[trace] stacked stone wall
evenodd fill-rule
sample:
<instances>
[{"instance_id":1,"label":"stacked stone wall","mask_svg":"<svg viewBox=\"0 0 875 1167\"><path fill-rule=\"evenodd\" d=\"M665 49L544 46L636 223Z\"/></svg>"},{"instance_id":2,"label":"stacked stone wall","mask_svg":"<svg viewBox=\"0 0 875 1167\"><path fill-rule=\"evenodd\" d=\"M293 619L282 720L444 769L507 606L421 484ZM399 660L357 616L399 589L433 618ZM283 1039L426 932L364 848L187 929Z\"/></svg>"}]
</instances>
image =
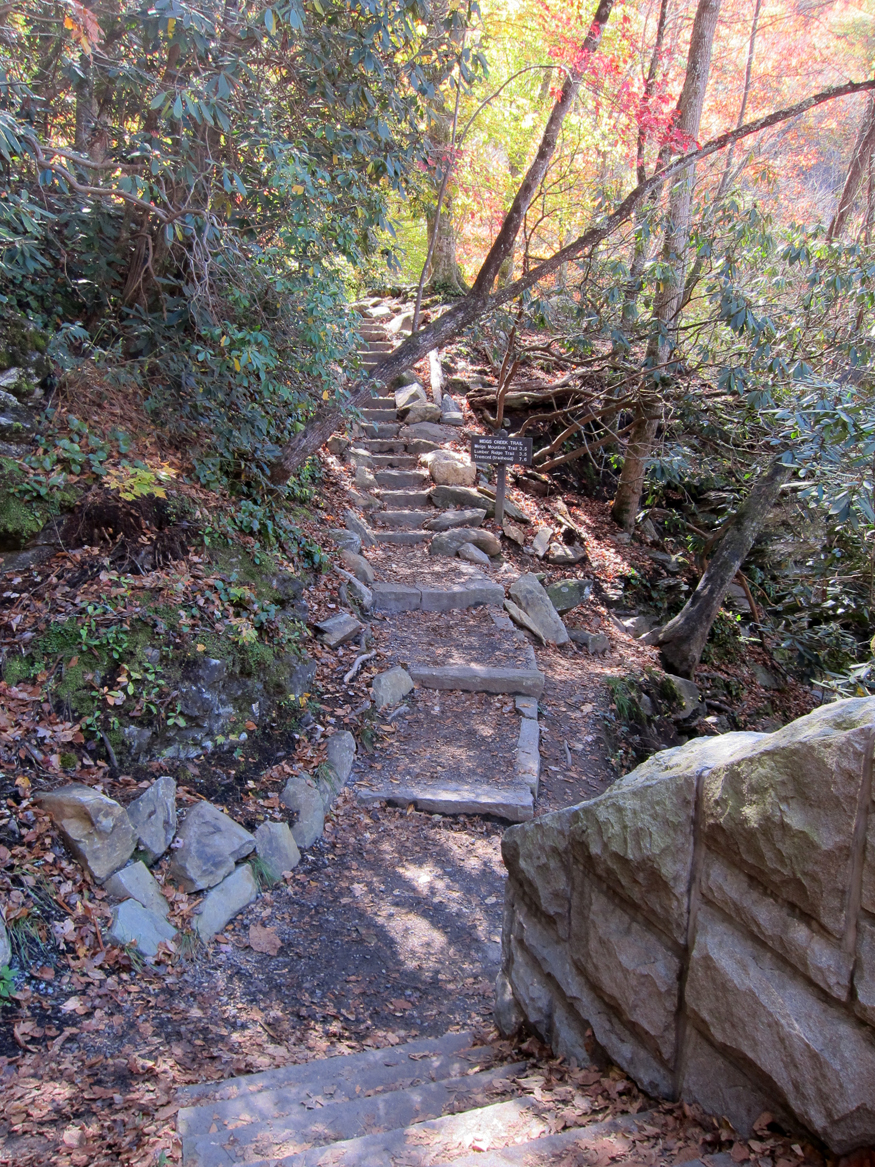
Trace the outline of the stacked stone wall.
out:
<instances>
[{"instance_id":1,"label":"stacked stone wall","mask_svg":"<svg viewBox=\"0 0 875 1167\"><path fill-rule=\"evenodd\" d=\"M728 1119L745 1136L765 1109L789 1126L805 1128L838 1153L875 1144L875 817L872 782L875 698L836 702L769 735L738 733L693 742L656 755L595 799L509 829L502 849L509 873L496 1018L506 1033L526 1020L557 1052L583 1060L591 1055L594 1041L645 1089L662 1097L684 1098Z\"/></svg>"}]
</instances>

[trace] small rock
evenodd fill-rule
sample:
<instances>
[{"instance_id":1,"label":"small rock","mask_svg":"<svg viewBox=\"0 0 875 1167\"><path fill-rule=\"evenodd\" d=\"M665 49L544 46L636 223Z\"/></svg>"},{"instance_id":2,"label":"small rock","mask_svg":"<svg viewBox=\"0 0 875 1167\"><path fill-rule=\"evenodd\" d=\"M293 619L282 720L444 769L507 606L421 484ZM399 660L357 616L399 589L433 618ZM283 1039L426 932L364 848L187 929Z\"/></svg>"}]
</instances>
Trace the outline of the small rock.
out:
<instances>
[{"instance_id":1,"label":"small rock","mask_svg":"<svg viewBox=\"0 0 875 1167\"><path fill-rule=\"evenodd\" d=\"M373 533L367 525L360 520L353 510L347 509L344 514L344 520L347 530L358 536L359 540L359 547L351 549L359 550L363 547L375 546L377 541Z\"/></svg>"},{"instance_id":2,"label":"small rock","mask_svg":"<svg viewBox=\"0 0 875 1167\"><path fill-rule=\"evenodd\" d=\"M333 775L331 783L335 796L346 783L351 772L356 753L355 739L350 731L342 731L333 734L327 741L327 764Z\"/></svg>"},{"instance_id":3,"label":"small rock","mask_svg":"<svg viewBox=\"0 0 875 1167\"><path fill-rule=\"evenodd\" d=\"M533 554L539 558L543 559L548 549L552 535L551 528L544 526L539 526L533 539L532 548Z\"/></svg>"},{"instance_id":4,"label":"small rock","mask_svg":"<svg viewBox=\"0 0 875 1167\"><path fill-rule=\"evenodd\" d=\"M384 509L385 505L381 500L373 494L361 494L351 489L349 496L352 502L360 509L366 511L374 511Z\"/></svg>"},{"instance_id":5,"label":"small rock","mask_svg":"<svg viewBox=\"0 0 875 1167\"><path fill-rule=\"evenodd\" d=\"M176 783L171 776L161 776L143 794L128 806L127 813L137 833L139 846L145 853L150 862L154 863L169 847L177 829L176 794Z\"/></svg>"},{"instance_id":6,"label":"small rock","mask_svg":"<svg viewBox=\"0 0 875 1167\"><path fill-rule=\"evenodd\" d=\"M424 401L417 401L412 404L406 412L405 420L408 425L413 425L420 423L439 422L442 416L440 407L432 402Z\"/></svg>"},{"instance_id":7,"label":"small rock","mask_svg":"<svg viewBox=\"0 0 875 1167\"><path fill-rule=\"evenodd\" d=\"M520 528L512 523L505 522L502 529L505 536L520 547L524 546L525 540L525 534Z\"/></svg>"},{"instance_id":8,"label":"small rock","mask_svg":"<svg viewBox=\"0 0 875 1167\"><path fill-rule=\"evenodd\" d=\"M228 922L257 897L257 885L251 867L247 864L243 864L209 892L202 902L195 923L195 928L202 941L207 941L224 928Z\"/></svg>"},{"instance_id":9,"label":"small rock","mask_svg":"<svg viewBox=\"0 0 875 1167\"><path fill-rule=\"evenodd\" d=\"M278 882L286 872L293 870L300 861L300 851L288 824L265 821L255 831L256 853L264 865L268 876L274 882Z\"/></svg>"},{"instance_id":10,"label":"small rock","mask_svg":"<svg viewBox=\"0 0 875 1167\"><path fill-rule=\"evenodd\" d=\"M48 811L73 855L86 869L96 882L101 883L129 860L136 846L137 835L125 809L113 800L83 784L73 784L40 796L35 800Z\"/></svg>"},{"instance_id":11,"label":"small rock","mask_svg":"<svg viewBox=\"0 0 875 1167\"><path fill-rule=\"evenodd\" d=\"M532 621L528 615L511 600L506 599L504 602L504 607L514 622L520 627L527 631L531 632L542 645L546 645L546 639L536 624Z\"/></svg>"},{"instance_id":12,"label":"small rock","mask_svg":"<svg viewBox=\"0 0 875 1167\"><path fill-rule=\"evenodd\" d=\"M648 553L651 559L665 567L671 574L676 574L682 570L683 566L683 562L675 556L658 550L649 550Z\"/></svg>"},{"instance_id":13,"label":"small rock","mask_svg":"<svg viewBox=\"0 0 875 1167\"><path fill-rule=\"evenodd\" d=\"M405 411L409 410L416 402L427 402L427 397L422 385L414 381L414 382L396 390L394 396L396 409L399 414L403 416Z\"/></svg>"},{"instance_id":14,"label":"small rock","mask_svg":"<svg viewBox=\"0 0 875 1167\"><path fill-rule=\"evenodd\" d=\"M458 557L466 561L482 566L490 567L490 559L487 554L471 543L466 543L461 546L457 553Z\"/></svg>"},{"instance_id":15,"label":"small rock","mask_svg":"<svg viewBox=\"0 0 875 1167\"><path fill-rule=\"evenodd\" d=\"M566 643L570 637L547 593L536 576L530 573L522 576L513 583L509 590L511 599L525 612L546 642L558 645Z\"/></svg>"},{"instance_id":16,"label":"small rock","mask_svg":"<svg viewBox=\"0 0 875 1167\"><path fill-rule=\"evenodd\" d=\"M562 613L569 611L585 602L591 592L592 586L590 582L574 578L559 581L547 587L547 593L557 612Z\"/></svg>"},{"instance_id":17,"label":"small rock","mask_svg":"<svg viewBox=\"0 0 875 1167\"><path fill-rule=\"evenodd\" d=\"M252 852L255 847L255 838L235 821L208 802L198 802L190 809L179 832L180 846L175 852L168 874L187 892L197 891L216 885L232 871L236 862Z\"/></svg>"},{"instance_id":18,"label":"small rock","mask_svg":"<svg viewBox=\"0 0 875 1167\"><path fill-rule=\"evenodd\" d=\"M565 565L569 566L574 565L587 559L587 551L578 545L570 546L556 541L550 543L545 557L547 562L559 566Z\"/></svg>"},{"instance_id":19,"label":"small rock","mask_svg":"<svg viewBox=\"0 0 875 1167\"><path fill-rule=\"evenodd\" d=\"M356 468L354 481L356 486L361 490L368 492L373 492L378 490L378 484L374 475L367 467L360 465Z\"/></svg>"},{"instance_id":20,"label":"small rock","mask_svg":"<svg viewBox=\"0 0 875 1167\"><path fill-rule=\"evenodd\" d=\"M658 618L650 615L641 614L621 621L622 626L632 637L639 638L646 635L656 627L659 622Z\"/></svg>"},{"instance_id":21,"label":"small rock","mask_svg":"<svg viewBox=\"0 0 875 1167\"><path fill-rule=\"evenodd\" d=\"M621 531L613 536L616 542L623 545L631 543L632 535L625 531Z\"/></svg>"},{"instance_id":22,"label":"small rock","mask_svg":"<svg viewBox=\"0 0 875 1167\"><path fill-rule=\"evenodd\" d=\"M118 871L105 882L104 887L109 894L119 900L133 899L149 910L164 918L169 914L169 904L161 891L160 886L141 860Z\"/></svg>"},{"instance_id":23,"label":"small rock","mask_svg":"<svg viewBox=\"0 0 875 1167\"><path fill-rule=\"evenodd\" d=\"M420 460L427 467L435 485L473 487L476 476L476 466L465 456L448 450L438 449L422 456Z\"/></svg>"},{"instance_id":24,"label":"small rock","mask_svg":"<svg viewBox=\"0 0 875 1167\"><path fill-rule=\"evenodd\" d=\"M371 586L375 581L375 573L371 564L363 557L357 553L343 548L340 553L340 558L346 569L362 583Z\"/></svg>"},{"instance_id":25,"label":"small rock","mask_svg":"<svg viewBox=\"0 0 875 1167\"><path fill-rule=\"evenodd\" d=\"M280 802L298 816L291 829L293 837L298 847L302 850L309 848L323 833L325 808L323 798L313 781L306 775L290 777L280 795Z\"/></svg>"},{"instance_id":26,"label":"small rock","mask_svg":"<svg viewBox=\"0 0 875 1167\"><path fill-rule=\"evenodd\" d=\"M363 583L358 580L354 575L342 568L336 566L335 571L345 580L352 593L352 599L361 605L364 612L368 613L373 610L374 602L373 592ZM341 591L341 598L344 598L342 586Z\"/></svg>"},{"instance_id":27,"label":"small rock","mask_svg":"<svg viewBox=\"0 0 875 1167\"><path fill-rule=\"evenodd\" d=\"M568 629L570 639L575 643L585 648L591 655L602 655L610 650L610 639L603 633L591 633L581 629Z\"/></svg>"},{"instance_id":28,"label":"small rock","mask_svg":"<svg viewBox=\"0 0 875 1167\"><path fill-rule=\"evenodd\" d=\"M158 955L159 944L163 941L172 941L176 934L176 929L157 913L148 909L134 898L129 898L113 909L110 927L107 934L110 941L121 946L134 943L146 958L153 958Z\"/></svg>"},{"instance_id":29,"label":"small rock","mask_svg":"<svg viewBox=\"0 0 875 1167\"><path fill-rule=\"evenodd\" d=\"M455 557L459 548L469 542L491 556L499 555L501 551L501 544L497 536L485 530L466 528L458 528L436 534L431 541L429 548L429 555Z\"/></svg>"},{"instance_id":30,"label":"small rock","mask_svg":"<svg viewBox=\"0 0 875 1167\"><path fill-rule=\"evenodd\" d=\"M374 677L372 685L376 707L380 710L393 707L399 703L414 687L413 681L407 672L401 666L397 666Z\"/></svg>"},{"instance_id":31,"label":"small rock","mask_svg":"<svg viewBox=\"0 0 875 1167\"><path fill-rule=\"evenodd\" d=\"M328 451L336 456L342 456L350 446L350 440L340 435L333 435L328 440L327 445Z\"/></svg>"},{"instance_id":32,"label":"small rock","mask_svg":"<svg viewBox=\"0 0 875 1167\"><path fill-rule=\"evenodd\" d=\"M763 688L769 690L776 690L781 688L780 682L769 670L754 662L752 666L752 671L757 684Z\"/></svg>"},{"instance_id":33,"label":"small rock","mask_svg":"<svg viewBox=\"0 0 875 1167\"><path fill-rule=\"evenodd\" d=\"M330 648L335 648L349 641L361 632L363 625L349 613L344 612L320 622L315 625L320 634L320 640Z\"/></svg>"},{"instance_id":34,"label":"small rock","mask_svg":"<svg viewBox=\"0 0 875 1167\"><path fill-rule=\"evenodd\" d=\"M654 543L659 542L659 534L654 524L651 519L647 518L637 526L637 535L648 543Z\"/></svg>"},{"instance_id":35,"label":"small rock","mask_svg":"<svg viewBox=\"0 0 875 1167\"><path fill-rule=\"evenodd\" d=\"M362 547L362 542L360 536L353 531L341 529L332 528L327 531L329 536L340 550L346 550L358 555Z\"/></svg>"},{"instance_id":36,"label":"small rock","mask_svg":"<svg viewBox=\"0 0 875 1167\"><path fill-rule=\"evenodd\" d=\"M684 720L694 714L701 706L701 698L697 687L693 681L666 673L665 677L672 685L676 692L681 703L681 707L671 714L674 720Z\"/></svg>"},{"instance_id":37,"label":"small rock","mask_svg":"<svg viewBox=\"0 0 875 1167\"><path fill-rule=\"evenodd\" d=\"M478 527L486 517L486 510L474 509L454 510L444 511L433 519L426 521L423 525L424 529L434 531L444 531L463 526L470 527Z\"/></svg>"},{"instance_id":38,"label":"small rock","mask_svg":"<svg viewBox=\"0 0 875 1167\"><path fill-rule=\"evenodd\" d=\"M449 394L444 394L441 402L440 413L440 419L443 424L459 427L464 426L464 414L454 399Z\"/></svg>"},{"instance_id":39,"label":"small rock","mask_svg":"<svg viewBox=\"0 0 875 1167\"><path fill-rule=\"evenodd\" d=\"M2 920L0 920L0 969L7 967L11 963L12 952L7 930Z\"/></svg>"}]
</instances>

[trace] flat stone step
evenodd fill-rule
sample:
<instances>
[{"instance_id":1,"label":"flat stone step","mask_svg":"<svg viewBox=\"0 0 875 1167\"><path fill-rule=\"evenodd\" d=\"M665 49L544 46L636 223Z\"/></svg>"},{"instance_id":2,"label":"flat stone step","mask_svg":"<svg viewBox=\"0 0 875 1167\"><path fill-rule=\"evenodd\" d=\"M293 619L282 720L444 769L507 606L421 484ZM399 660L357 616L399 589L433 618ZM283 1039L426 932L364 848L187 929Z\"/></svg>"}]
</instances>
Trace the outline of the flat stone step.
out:
<instances>
[{"instance_id":1,"label":"flat stone step","mask_svg":"<svg viewBox=\"0 0 875 1167\"><path fill-rule=\"evenodd\" d=\"M537 669L518 669L477 665L438 667L412 664L407 670L414 682L430 689L447 690L457 690L498 694L516 694L539 698L543 691L546 676Z\"/></svg>"},{"instance_id":2,"label":"flat stone step","mask_svg":"<svg viewBox=\"0 0 875 1167\"><path fill-rule=\"evenodd\" d=\"M229 1164L243 1164L262 1157L281 1158L308 1148L355 1139L381 1132L394 1131L426 1120L439 1118L450 1109L474 1108L513 1094L518 1090L513 1079L525 1070L525 1062L502 1066L472 1074L473 1065L462 1063L460 1075L430 1082L427 1075L416 1074L420 1084L390 1090L363 1086L358 1097L339 1100L334 1096L297 1098L291 1105L283 1091L276 1100L285 1108L284 1113L261 1117L261 1095L252 1099L246 1112L236 1117L233 1123L211 1124L219 1129L186 1141L186 1163L202 1167L225 1167ZM244 1125L247 1114L257 1109L260 1116Z\"/></svg>"},{"instance_id":3,"label":"flat stone step","mask_svg":"<svg viewBox=\"0 0 875 1167\"><path fill-rule=\"evenodd\" d=\"M486 1143L496 1148L541 1137L548 1133L547 1119L537 1116L537 1102L529 1096L415 1124L407 1128L374 1134L282 1157L250 1161L249 1167L316 1167L408 1167L432 1167L436 1164L450 1164L466 1147Z\"/></svg>"},{"instance_id":4,"label":"flat stone step","mask_svg":"<svg viewBox=\"0 0 875 1167\"><path fill-rule=\"evenodd\" d=\"M429 491L384 490L379 490L379 496L389 509L394 510L413 509L417 510L430 507Z\"/></svg>"},{"instance_id":5,"label":"flat stone step","mask_svg":"<svg viewBox=\"0 0 875 1167\"><path fill-rule=\"evenodd\" d=\"M375 475L378 485L389 490L424 490L431 487L430 475L424 470L382 470Z\"/></svg>"},{"instance_id":6,"label":"flat stone step","mask_svg":"<svg viewBox=\"0 0 875 1167\"><path fill-rule=\"evenodd\" d=\"M475 579L469 582L455 585L445 589L417 585L388 582L377 582L371 587L374 597L374 610L394 613L417 610L439 612L462 610L481 605L502 606L504 601L504 590L501 585L488 580Z\"/></svg>"},{"instance_id":7,"label":"flat stone step","mask_svg":"<svg viewBox=\"0 0 875 1167\"><path fill-rule=\"evenodd\" d=\"M362 429L366 437L370 439L382 439L384 440L397 438L400 428L400 424L392 424L376 422L369 422L365 421L362 425Z\"/></svg>"},{"instance_id":8,"label":"flat stone step","mask_svg":"<svg viewBox=\"0 0 875 1167\"><path fill-rule=\"evenodd\" d=\"M408 439L406 442L406 448L410 454L417 456L434 451L441 448L440 444L434 442L427 439Z\"/></svg>"},{"instance_id":9,"label":"flat stone step","mask_svg":"<svg viewBox=\"0 0 875 1167\"><path fill-rule=\"evenodd\" d=\"M397 420L396 412L395 408L389 409L367 407L362 409L362 415L368 422L392 422Z\"/></svg>"},{"instance_id":10,"label":"flat stone step","mask_svg":"<svg viewBox=\"0 0 875 1167\"><path fill-rule=\"evenodd\" d=\"M177 1123L180 1133L206 1134L212 1122L236 1119L256 1096L260 1097L264 1115L271 1113L268 1092L283 1091L284 1105L295 1104L303 1098L322 1095L324 1088L334 1086L337 1101L356 1097L364 1089L391 1089L409 1085L416 1079L453 1077L482 1062L484 1051L479 1047L472 1047L473 1033L467 1032L447 1034L437 1039L423 1039L391 1047L320 1059L241 1076L229 1080L182 1087L177 1096L187 1104L179 1113ZM274 1113L288 1113L281 1108Z\"/></svg>"},{"instance_id":11,"label":"flat stone step","mask_svg":"<svg viewBox=\"0 0 875 1167\"><path fill-rule=\"evenodd\" d=\"M424 523L432 517L434 512L430 510L403 510L391 511L387 510L375 512L373 516L373 522L379 526L397 529L412 529L421 528Z\"/></svg>"},{"instance_id":12,"label":"flat stone step","mask_svg":"<svg viewBox=\"0 0 875 1167\"><path fill-rule=\"evenodd\" d=\"M528 783L512 779L500 785L481 785L474 782L454 781L450 778L430 779L402 779L396 784L386 777L380 784L357 785L355 791L358 804L368 807L383 802L404 808L411 804L424 813L449 815L458 814L488 815L514 823L529 821L534 817L534 797Z\"/></svg>"},{"instance_id":13,"label":"flat stone step","mask_svg":"<svg viewBox=\"0 0 875 1167\"><path fill-rule=\"evenodd\" d=\"M374 454L396 454L410 456L406 450L406 443L400 439L379 439L364 437L357 440L356 447Z\"/></svg>"},{"instance_id":14,"label":"flat stone step","mask_svg":"<svg viewBox=\"0 0 875 1167\"><path fill-rule=\"evenodd\" d=\"M388 468L409 469L415 468L417 464L416 458L404 453L392 454L371 454L370 451L350 451L350 460L356 458L367 459L367 465L375 470Z\"/></svg>"},{"instance_id":15,"label":"flat stone step","mask_svg":"<svg viewBox=\"0 0 875 1167\"><path fill-rule=\"evenodd\" d=\"M584 1163L591 1157L584 1154L597 1143L602 1153L609 1152L612 1138L634 1130L643 1114L634 1118L623 1116L582 1128L571 1128L554 1135L549 1135L519 1144L465 1155L452 1160L446 1167L556 1167L560 1164L575 1162ZM731 1156L722 1154L708 1157L714 1167L732 1167ZM615 1159L618 1164L630 1158L625 1141L618 1144ZM684 1167L705 1167L700 1159L685 1163ZM569 1156L574 1151L581 1151L580 1155ZM726 1164L717 1162L726 1159Z\"/></svg>"},{"instance_id":16,"label":"flat stone step","mask_svg":"<svg viewBox=\"0 0 875 1167\"><path fill-rule=\"evenodd\" d=\"M375 532L378 543L408 546L421 544L429 542L433 536L432 532L421 530L383 530Z\"/></svg>"},{"instance_id":17,"label":"flat stone step","mask_svg":"<svg viewBox=\"0 0 875 1167\"><path fill-rule=\"evenodd\" d=\"M375 397L370 398L367 408L371 408L390 409L395 410L396 408L394 397Z\"/></svg>"}]
</instances>

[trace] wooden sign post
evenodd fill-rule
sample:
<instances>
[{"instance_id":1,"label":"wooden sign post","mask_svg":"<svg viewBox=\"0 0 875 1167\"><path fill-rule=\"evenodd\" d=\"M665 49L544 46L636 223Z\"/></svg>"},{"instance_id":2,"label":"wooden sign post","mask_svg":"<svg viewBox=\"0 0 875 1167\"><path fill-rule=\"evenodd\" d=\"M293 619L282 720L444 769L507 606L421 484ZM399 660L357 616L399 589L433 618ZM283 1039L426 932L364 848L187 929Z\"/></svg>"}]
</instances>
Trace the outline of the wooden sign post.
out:
<instances>
[{"instance_id":1,"label":"wooden sign post","mask_svg":"<svg viewBox=\"0 0 875 1167\"><path fill-rule=\"evenodd\" d=\"M491 435L471 437L471 459L476 463L492 464L497 466L495 519L500 528L503 523L506 489L506 469L508 465L521 465L528 466L532 465L533 449L532 438L526 437L520 438L501 433Z\"/></svg>"}]
</instances>

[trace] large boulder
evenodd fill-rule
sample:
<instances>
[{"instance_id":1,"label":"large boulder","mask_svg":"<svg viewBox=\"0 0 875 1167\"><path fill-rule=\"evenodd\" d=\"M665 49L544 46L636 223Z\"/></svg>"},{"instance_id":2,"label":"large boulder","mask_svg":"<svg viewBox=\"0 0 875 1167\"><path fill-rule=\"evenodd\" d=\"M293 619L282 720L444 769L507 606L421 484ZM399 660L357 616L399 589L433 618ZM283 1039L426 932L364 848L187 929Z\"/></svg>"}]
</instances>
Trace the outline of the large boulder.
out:
<instances>
[{"instance_id":1,"label":"large boulder","mask_svg":"<svg viewBox=\"0 0 875 1167\"><path fill-rule=\"evenodd\" d=\"M435 532L447 531L457 527L479 527L487 516L486 509L473 509L451 510L445 511L424 523L422 528Z\"/></svg>"},{"instance_id":2,"label":"large boulder","mask_svg":"<svg viewBox=\"0 0 875 1167\"><path fill-rule=\"evenodd\" d=\"M171 776L161 776L141 795L127 807L128 815L137 833L139 846L152 864L167 850L176 832L177 825L176 798L176 783Z\"/></svg>"},{"instance_id":3,"label":"large boulder","mask_svg":"<svg viewBox=\"0 0 875 1167\"><path fill-rule=\"evenodd\" d=\"M742 1137L749 1137L764 1110L785 1128L807 1130L839 1156L875 1143L875 813L871 785L875 723L875 697L829 704L771 734L729 733L658 753L596 798L508 830L502 843L509 881L496 1019L505 1034L525 1021L565 1057L584 1057L591 1037L648 1091L676 1096L729 1119Z\"/></svg>"},{"instance_id":4,"label":"large boulder","mask_svg":"<svg viewBox=\"0 0 875 1167\"><path fill-rule=\"evenodd\" d=\"M234 868L236 862L252 852L256 846L254 837L227 815L208 802L200 802L190 809L179 832L180 845L175 853L168 873L187 893L213 887L227 877Z\"/></svg>"},{"instance_id":5,"label":"large boulder","mask_svg":"<svg viewBox=\"0 0 875 1167\"><path fill-rule=\"evenodd\" d=\"M427 468L435 484L445 486L474 487L478 467L465 456L448 450L440 449L423 455L420 460Z\"/></svg>"},{"instance_id":6,"label":"large boulder","mask_svg":"<svg viewBox=\"0 0 875 1167\"><path fill-rule=\"evenodd\" d=\"M549 596L536 576L530 573L518 578L509 589L510 596L517 606L524 611L545 641L550 644L559 645L567 643L569 639L568 633Z\"/></svg>"},{"instance_id":7,"label":"large boulder","mask_svg":"<svg viewBox=\"0 0 875 1167\"><path fill-rule=\"evenodd\" d=\"M52 792L39 795L36 801L45 808L52 818L71 852L96 882L101 883L125 864L134 852L137 841L137 834L124 808L113 800L85 785L72 784Z\"/></svg>"}]
</instances>

